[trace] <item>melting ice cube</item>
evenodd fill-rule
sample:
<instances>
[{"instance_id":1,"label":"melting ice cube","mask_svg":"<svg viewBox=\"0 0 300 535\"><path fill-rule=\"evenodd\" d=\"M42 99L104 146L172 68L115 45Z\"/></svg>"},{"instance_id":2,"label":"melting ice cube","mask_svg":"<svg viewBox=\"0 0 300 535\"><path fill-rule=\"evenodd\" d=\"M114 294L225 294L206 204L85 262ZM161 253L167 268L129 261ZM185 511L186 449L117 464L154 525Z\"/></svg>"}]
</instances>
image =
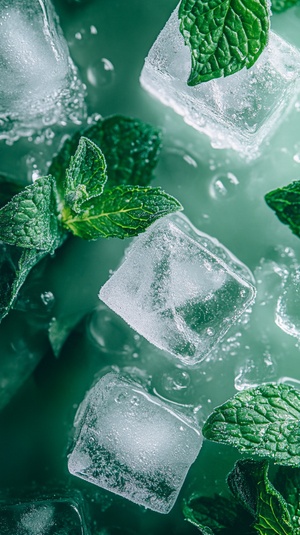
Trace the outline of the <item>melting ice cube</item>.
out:
<instances>
[{"instance_id":1,"label":"melting ice cube","mask_svg":"<svg viewBox=\"0 0 300 535\"><path fill-rule=\"evenodd\" d=\"M136 239L126 255L122 264L102 288L99 295L102 300L140 334L156 346L173 354L186 364L191 365L198 363L205 359L216 344L241 315L254 298L255 290L249 280L251 275L248 269L242 264L224 247L215 240L200 232L182 214L162 218Z\"/></svg>"}]
</instances>

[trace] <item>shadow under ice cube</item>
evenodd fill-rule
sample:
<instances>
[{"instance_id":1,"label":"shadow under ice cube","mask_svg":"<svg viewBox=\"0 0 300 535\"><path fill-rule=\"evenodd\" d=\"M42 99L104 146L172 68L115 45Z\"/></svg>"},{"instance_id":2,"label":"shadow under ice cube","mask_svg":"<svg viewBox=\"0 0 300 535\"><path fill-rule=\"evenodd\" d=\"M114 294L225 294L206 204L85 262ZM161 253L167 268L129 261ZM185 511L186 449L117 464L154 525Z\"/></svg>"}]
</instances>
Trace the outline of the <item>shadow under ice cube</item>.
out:
<instances>
[{"instance_id":1,"label":"shadow under ice cube","mask_svg":"<svg viewBox=\"0 0 300 535\"><path fill-rule=\"evenodd\" d=\"M115 373L109 373L100 379L89 392L80 406L74 423L77 433L74 447L69 457L68 468L72 474L122 496L136 503L161 513L168 513L174 504L189 469L196 458L202 443L202 437L199 429L184 416L174 410L157 398L144 391L141 386Z\"/></svg>"},{"instance_id":2,"label":"shadow under ice cube","mask_svg":"<svg viewBox=\"0 0 300 535\"><path fill-rule=\"evenodd\" d=\"M236 321L253 300L255 295L255 289L249 281L251 275L247 268L242 264L220 243L199 231L182 215L173 215L161 219L135 240L125 256L123 263L101 289L99 297L141 335L159 348L167 351L177 357L185 364L194 365L205 359L216 344Z\"/></svg>"},{"instance_id":3,"label":"shadow under ice cube","mask_svg":"<svg viewBox=\"0 0 300 535\"><path fill-rule=\"evenodd\" d=\"M140 80L143 87L166 105L174 109L190 125L209 136L213 147L218 148L232 148L250 159L257 156L262 141L276 129L284 117L284 113L295 100L299 89L300 57L299 51L273 32L270 32L269 43L253 67L248 70L244 68L236 74L202 83L194 87L188 87L187 82L191 68L190 49L185 44L179 29L178 8L171 16L152 47L145 61Z\"/></svg>"}]
</instances>

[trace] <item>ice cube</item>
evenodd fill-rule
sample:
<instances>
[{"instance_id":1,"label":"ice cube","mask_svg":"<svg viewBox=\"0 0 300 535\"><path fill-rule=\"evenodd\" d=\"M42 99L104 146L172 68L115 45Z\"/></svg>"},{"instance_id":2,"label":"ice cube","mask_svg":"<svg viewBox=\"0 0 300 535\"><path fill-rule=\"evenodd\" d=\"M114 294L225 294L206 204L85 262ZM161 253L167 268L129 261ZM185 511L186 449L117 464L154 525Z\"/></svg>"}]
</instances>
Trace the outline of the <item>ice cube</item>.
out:
<instances>
[{"instance_id":1,"label":"ice cube","mask_svg":"<svg viewBox=\"0 0 300 535\"><path fill-rule=\"evenodd\" d=\"M69 498L53 498L55 499L33 501L28 503L23 502L15 504L3 505L0 506L0 531L1 535L89 535L82 514L80 503L76 500Z\"/></svg>"},{"instance_id":2,"label":"ice cube","mask_svg":"<svg viewBox=\"0 0 300 535\"><path fill-rule=\"evenodd\" d=\"M288 334L297 338L300 339L300 278L299 265L295 265L290 271L284 282L281 295L279 296L276 307L275 318L276 324L284 331Z\"/></svg>"},{"instance_id":3,"label":"ice cube","mask_svg":"<svg viewBox=\"0 0 300 535\"><path fill-rule=\"evenodd\" d=\"M299 88L300 58L299 51L271 31L268 45L252 68L243 70L229 77L216 79L193 87L187 85L191 62L190 57L190 50L185 44L179 29L178 7L173 13L153 45L145 61L140 80L143 87L166 105L172 107L190 125L209 136L213 147L218 148L232 148L250 159L258 155L261 142L277 128L284 116L284 112L291 106L296 99Z\"/></svg>"},{"instance_id":4,"label":"ice cube","mask_svg":"<svg viewBox=\"0 0 300 535\"><path fill-rule=\"evenodd\" d=\"M59 123L63 124L68 118L78 124L85 114L84 97L84 88L78 78L77 71L69 55L67 44L62 34L57 18L50 0L28 0L25 5L22 0L2 0L0 10L0 67L1 71L0 86L0 138L9 138L14 140L23 135L30 135L36 129Z\"/></svg>"},{"instance_id":5,"label":"ice cube","mask_svg":"<svg viewBox=\"0 0 300 535\"><path fill-rule=\"evenodd\" d=\"M136 503L161 513L168 513L174 504L187 473L201 447L202 439L199 429L184 416L175 411L159 399L149 394L138 384L116 373L109 373L98 381L89 392L79 408L74 424L77 430L74 448L69 456L68 467L72 474L122 496Z\"/></svg>"},{"instance_id":6,"label":"ice cube","mask_svg":"<svg viewBox=\"0 0 300 535\"><path fill-rule=\"evenodd\" d=\"M229 251L215 240L197 230L184 215L173 215L161 219L135 240L120 267L105 284L102 288L99 295L102 300L140 334L159 348L167 351L181 360L184 364L193 365L205 359L216 344L236 321L254 298L256 291L249 281L250 273Z\"/></svg>"}]
</instances>

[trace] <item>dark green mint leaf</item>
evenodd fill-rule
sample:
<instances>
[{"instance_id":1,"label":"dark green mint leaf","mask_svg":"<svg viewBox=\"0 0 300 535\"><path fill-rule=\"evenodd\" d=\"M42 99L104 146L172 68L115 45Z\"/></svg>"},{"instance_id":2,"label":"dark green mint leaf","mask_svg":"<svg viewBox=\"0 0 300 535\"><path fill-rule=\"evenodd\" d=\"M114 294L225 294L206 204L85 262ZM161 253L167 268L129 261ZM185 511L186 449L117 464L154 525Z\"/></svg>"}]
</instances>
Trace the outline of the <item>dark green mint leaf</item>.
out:
<instances>
[{"instance_id":1,"label":"dark green mint leaf","mask_svg":"<svg viewBox=\"0 0 300 535\"><path fill-rule=\"evenodd\" d=\"M250 525L254 519L248 515L242 508L231 499L217 495L213 497L207 497L194 493L189 499L184 501L183 512L185 519L197 527L200 532L204 535L216 535L220 534L225 535L233 535L233 533L241 533L248 535L254 531L250 530Z\"/></svg>"},{"instance_id":2,"label":"dark green mint leaf","mask_svg":"<svg viewBox=\"0 0 300 535\"><path fill-rule=\"evenodd\" d=\"M1 208L10 201L13 196L21 191L24 187L13 180L13 178L8 176L9 175L1 174L0 172L0 208Z\"/></svg>"},{"instance_id":3,"label":"dark green mint leaf","mask_svg":"<svg viewBox=\"0 0 300 535\"><path fill-rule=\"evenodd\" d=\"M108 180L107 186L110 188L117 185L136 185L145 186L149 184L153 177L153 171L157 163L161 145L161 134L159 130L139 120L116 115L99 121L93 125L84 130L83 135L95 143L102 151L106 160ZM66 171L70 164L70 159L75 153L81 134L77 133L66 141L58 154L53 160L49 169L49 173L55 176L59 188L64 183Z\"/></svg>"},{"instance_id":4,"label":"dark green mint leaf","mask_svg":"<svg viewBox=\"0 0 300 535\"><path fill-rule=\"evenodd\" d=\"M20 247L47 251L51 251L59 236L59 231L57 215L57 201L55 183L53 177L49 176L37 179L34 183L26 187L19 193L14 196L0 211L0 239L6 243Z\"/></svg>"},{"instance_id":5,"label":"dark green mint leaf","mask_svg":"<svg viewBox=\"0 0 300 535\"><path fill-rule=\"evenodd\" d=\"M238 461L228 477L228 484L235 497L252 513L255 519L254 529L261 535L293 535L293 529L289 512L285 500L269 481L268 476L268 461L258 462L246 459Z\"/></svg>"},{"instance_id":6,"label":"dark green mint leaf","mask_svg":"<svg viewBox=\"0 0 300 535\"><path fill-rule=\"evenodd\" d=\"M276 189L266 194L265 199L269 207L273 209L281 222L288 225L293 233L299 237L300 237L300 181L296 181L284 187Z\"/></svg>"},{"instance_id":7,"label":"dark green mint leaf","mask_svg":"<svg viewBox=\"0 0 300 535\"><path fill-rule=\"evenodd\" d=\"M88 240L94 240L100 237L115 237L122 238L135 236L141 232L145 231L155 220L168 214L182 209L181 204L174 198L166 193L160 188L132 186L118 186L106 191L99 197L97 197L84 204L85 211L79 214L75 214L67 211L63 212L63 224L75 235Z\"/></svg>"},{"instance_id":8,"label":"dark green mint leaf","mask_svg":"<svg viewBox=\"0 0 300 535\"><path fill-rule=\"evenodd\" d=\"M205 2L201 0L182 0L179 9L180 29L186 44L190 47L192 58L192 68L187 84L191 86L216 78L233 74L245 67L250 68L256 61L267 44L269 28L269 9L267 0L250 0L245 3L234 0L209 0Z\"/></svg>"},{"instance_id":9,"label":"dark green mint leaf","mask_svg":"<svg viewBox=\"0 0 300 535\"><path fill-rule=\"evenodd\" d=\"M242 452L246 452L251 455L256 454L272 459L277 463L295 466L300 465L300 392L288 385L278 384L267 384L240 392L221 406L216 408L206 422L203 428L203 433L206 438L214 441L229 444L236 447Z\"/></svg>"},{"instance_id":10,"label":"dark green mint leaf","mask_svg":"<svg viewBox=\"0 0 300 535\"><path fill-rule=\"evenodd\" d=\"M66 177L64 189L65 191L63 202L69 205L74 212L78 213L81 211L83 203L88 200L99 195L103 192L104 186L107 179L106 170L106 164L105 159L100 149L91 141L85 137L81 137L74 157L71 158L70 165L66 172Z\"/></svg>"},{"instance_id":11,"label":"dark green mint leaf","mask_svg":"<svg viewBox=\"0 0 300 535\"><path fill-rule=\"evenodd\" d=\"M300 468L293 468L284 466L278 469L275 480L275 485L282 495L286 502L289 510L292 523L294 530L294 535L300 535Z\"/></svg>"},{"instance_id":12,"label":"dark green mint leaf","mask_svg":"<svg viewBox=\"0 0 300 535\"><path fill-rule=\"evenodd\" d=\"M6 244L0 242L0 321L5 317L13 306L19 291L24 283L27 276L31 270L41 259L45 257L47 253L35 250L36 249L24 249Z\"/></svg>"},{"instance_id":13,"label":"dark green mint leaf","mask_svg":"<svg viewBox=\"0 0 300 535\"><path fill-rule=\"evenodd\" d=\"M272 0L271 4L271 8L272 12L276 12L279 13L283 12L297 4L298 4L299 0Z\"/></svg>"}]
</instances>

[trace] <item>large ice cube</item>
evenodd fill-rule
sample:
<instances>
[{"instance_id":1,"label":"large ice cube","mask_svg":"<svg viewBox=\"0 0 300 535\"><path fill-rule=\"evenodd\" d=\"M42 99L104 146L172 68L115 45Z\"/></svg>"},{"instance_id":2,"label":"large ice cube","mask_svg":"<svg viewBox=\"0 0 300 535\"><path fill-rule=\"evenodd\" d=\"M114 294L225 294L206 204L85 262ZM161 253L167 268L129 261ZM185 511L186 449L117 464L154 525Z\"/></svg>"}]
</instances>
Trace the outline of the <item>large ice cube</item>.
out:
<instances>
[{"instance_id":1,"label":"large ice cube","mask_svg":"<svg viewBox=\"0 0 300 535\"><path fill-rule=\"evenodd\" d=\"M2 0L0 10L0 138L7 138L16 139L21 136L33 133L35 129L54 124L58 122L63 124L68 118L78 123L84 115L84 91L83 86L79 80L73 63L70 58L66 41L63 36L50 0L29 0L25 3L21 0Z\"/></svg>"},{"instance_id":2,"label":"large ice cube","mask_svg":"<svg viewBox=\"0 0 300 535\"><path fill-rule=\"evenodd\" d=\"M74 500L70 498L55 498L47 500L40 500L27 503L23 502L15 504L3 505L0 506L0 531L1 535L88 535L84 520L82 515L81 506L78 500Z\"/></svg>"},{"instance_id":3,"label":"large ice cube","mask_svg":"<svg viewBox=\"0 0 300 535\"><path fill-rule=\"evenodd\" d=\"M243 312L254 298L255 292L254 287L246 279L250 277L249 271L224 247L215 240L200 232L182 215L172 215L161 219L135 240L120 267L105 284L102 288L99 295L102 300L140 334L161 349L166 350L187 364L192 365L202 361Z\"/></svg>"},{"instance_id":4,"label":"large ice cube","mask_svg":"<svg viewBox=\"0 0 300 535\"><path fill-rule=\"evenodd\" d=\"M152 47L145 61L140 80L143 87L166 105L171 107L182 116L187 123L210 137L213 147L234 149L250 158L255 157L264 138L277 128L284 116L284 111L295 101L299 85L300 63L300 52L273 32L270 32L269 44L251 69L245 69L231 76L206 82L194 87L188 87L187 82L191 67L190 50L185 44L179 29L178 7L173 13Z\"/></svg>"},{"instance_id":5,"label":"large ice cube","mask_svg":"<svg viewBox=\"0 0 300 535\"><path fill-rule=\"evenodd\" d=\"M115 373L109 373L99 380L89 392L78 410L74 425L77 429L77 435L73 451L69 457L68 467L72 474L127 498L132 501L159 512L167 514L174 504L189 468L194 461L200 449L202 441L200 431L189 421L160 400L144 391L141 386Z\"/></svg>"}]
</instances>

